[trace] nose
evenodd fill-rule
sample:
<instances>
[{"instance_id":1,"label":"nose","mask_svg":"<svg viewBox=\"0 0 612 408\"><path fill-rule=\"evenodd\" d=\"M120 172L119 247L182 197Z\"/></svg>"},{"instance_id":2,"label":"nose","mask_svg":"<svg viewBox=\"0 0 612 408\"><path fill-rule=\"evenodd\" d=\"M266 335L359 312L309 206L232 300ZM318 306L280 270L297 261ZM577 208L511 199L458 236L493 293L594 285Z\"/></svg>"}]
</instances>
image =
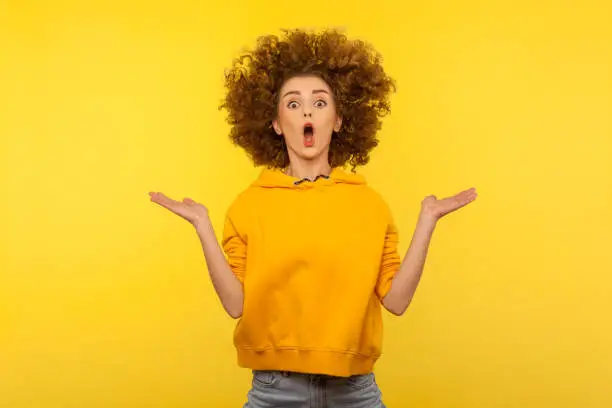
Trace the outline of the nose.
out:
<instances>
[{"instance_id":1,"label":"nose","mask_svg":"<svg viewBox=\"0 0 612 408\"><path fill-rule=\"evenodd\" d=\"M308 118L312 117L312 109L308 104L304 104L303 107L303 112L304 118Z\"/></svg>"}]
</instances>

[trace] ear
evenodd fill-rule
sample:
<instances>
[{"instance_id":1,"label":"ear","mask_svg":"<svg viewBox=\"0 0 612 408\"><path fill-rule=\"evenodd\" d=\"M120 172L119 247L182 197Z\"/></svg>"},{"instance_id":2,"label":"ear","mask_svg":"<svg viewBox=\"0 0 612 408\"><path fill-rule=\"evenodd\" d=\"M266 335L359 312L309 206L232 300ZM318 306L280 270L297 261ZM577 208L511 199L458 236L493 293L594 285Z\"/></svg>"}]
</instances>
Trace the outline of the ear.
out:
<instances>
[{"instance_id":1,"label":"ear","mask_svg":"<svg viewBox=\"0 0 612 408\"><path fill-rule=\"evenodd\" d=\"M282 135L282 131L279 124L277 119L274 119L272 122L272 127L277 134L278 136Z\"/></svg>"},{"instance_id":2,"label":"ear","mask_svg":"<svg viewBox=\"0 0 612 408\"><path fill-rule=\"evenodd\" d=\"M342 117L338 115L336 121L334 128L334 130L336 133L340 131L342 124Z\"/></svg>"}]
</instances>

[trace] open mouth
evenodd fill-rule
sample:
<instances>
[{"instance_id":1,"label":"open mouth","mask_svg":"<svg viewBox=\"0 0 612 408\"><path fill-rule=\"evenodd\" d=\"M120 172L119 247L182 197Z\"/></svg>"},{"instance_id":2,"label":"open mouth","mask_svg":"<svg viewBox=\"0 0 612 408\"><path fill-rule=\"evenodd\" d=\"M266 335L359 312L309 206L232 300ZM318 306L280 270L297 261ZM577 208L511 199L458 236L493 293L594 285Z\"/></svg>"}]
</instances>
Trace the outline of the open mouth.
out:
<instances>
[{"instance_id":1,"label":"open mouth","mask_svg":"<svg viewBox=\"0 0 612 408\"><path fill-rule=\"evenodd\" d=\"M314 129L312 124L307 122L304 126L304 143L305 147L312 147L314 144Z\"/></svg>"}]
</instances>

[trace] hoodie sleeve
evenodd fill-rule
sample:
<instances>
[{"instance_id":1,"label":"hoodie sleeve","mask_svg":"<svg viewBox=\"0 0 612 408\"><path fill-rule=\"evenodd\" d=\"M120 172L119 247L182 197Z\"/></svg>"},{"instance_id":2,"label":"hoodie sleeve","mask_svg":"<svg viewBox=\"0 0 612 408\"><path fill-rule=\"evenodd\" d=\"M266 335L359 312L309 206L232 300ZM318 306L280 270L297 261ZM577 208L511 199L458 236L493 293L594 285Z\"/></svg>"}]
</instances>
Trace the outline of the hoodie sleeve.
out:
<instances>
[{"instance_id":1,"label":"hoodie sleeve","mask_svg":"<svg viewBox=\"0 0 612 408\"><path fill-rule=\"evenodd\" d=\"M246 266L246 256L247 250L246 241L243 236L239 231L236 224L237 216L234 206L232 206L228 211L225 220L223 233L222 246L227 258L229 264L233 272L240 282L244 282Z\"/></svg>"},{"instance_id":2,"label":"hoodie sleeve","mask_svg":"<svg viewBox=\"0 0 612 408\"><path fill-rule=\"evenodd\" d=\"M376 293L379 299L382 300L390 290L393 278L398 271L401 265L401 259L398 251L399 233L391 215L389 215L389 220L385 237L383 251L378 279L376 286Z\"/></svg>"}]
</instances>

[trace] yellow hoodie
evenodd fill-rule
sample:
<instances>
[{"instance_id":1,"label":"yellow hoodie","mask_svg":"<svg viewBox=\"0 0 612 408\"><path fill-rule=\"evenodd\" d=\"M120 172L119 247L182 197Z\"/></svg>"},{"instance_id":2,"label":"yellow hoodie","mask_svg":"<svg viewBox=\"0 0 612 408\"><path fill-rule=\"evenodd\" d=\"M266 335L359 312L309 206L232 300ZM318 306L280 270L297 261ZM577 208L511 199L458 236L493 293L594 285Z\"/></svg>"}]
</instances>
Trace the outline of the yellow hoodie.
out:
<instances>
[{"instance_id":1,"label":"yellow hoodie","mask_svg":"<svg viewBox=\"0 0 612 408\"><path fill-rule=\"evenodd\" d=\"M243 314L236 327L234 337L239 366L256 370L276 370L340 376L369 373L381 354L382 334L381 301L390 288L392 279L401 264L397 249L398 235L389 209L384 200L367 185L363 177L335 168L328 178L320 177L316 181L299 180L274 169L264 169L258 179L237 197L228 210L223 235L223 247L233 271L245 287Z\"/></svg>"}]
</instances>

